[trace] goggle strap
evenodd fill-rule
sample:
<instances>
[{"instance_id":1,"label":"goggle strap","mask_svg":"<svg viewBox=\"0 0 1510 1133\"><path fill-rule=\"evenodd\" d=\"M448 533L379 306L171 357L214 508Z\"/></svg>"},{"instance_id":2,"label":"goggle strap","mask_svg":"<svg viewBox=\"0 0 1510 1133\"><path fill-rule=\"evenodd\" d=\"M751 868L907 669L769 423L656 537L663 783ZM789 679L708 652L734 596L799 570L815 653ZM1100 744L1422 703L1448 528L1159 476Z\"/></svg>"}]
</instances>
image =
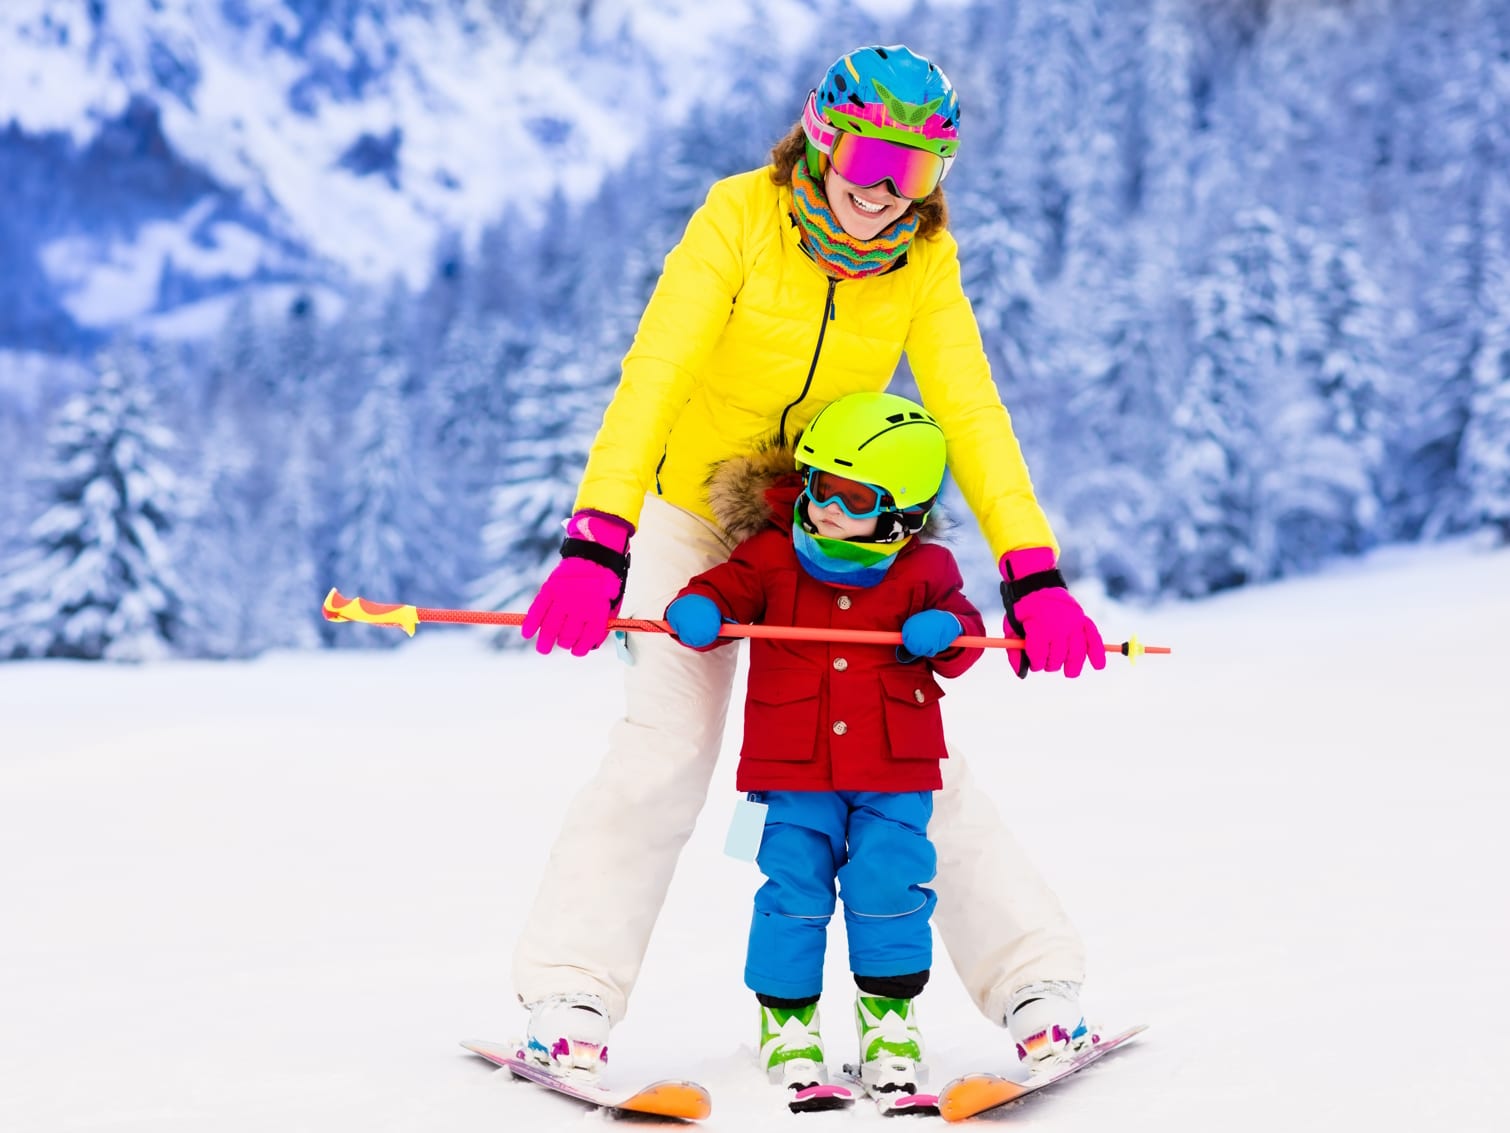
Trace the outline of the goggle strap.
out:
<instances>
[{"instance_id":1,"label":"goggle strap","mask_svg":"<svg viewBox=\"0 0 1510 1133\"><path fill-rule=\"evenodd\" d=\"M805 134L814 147L826 155L830 155L838 132L818 111L816 100L816 89L810 93L803 110L802 120Z\"/></svg>"}]
</instances>

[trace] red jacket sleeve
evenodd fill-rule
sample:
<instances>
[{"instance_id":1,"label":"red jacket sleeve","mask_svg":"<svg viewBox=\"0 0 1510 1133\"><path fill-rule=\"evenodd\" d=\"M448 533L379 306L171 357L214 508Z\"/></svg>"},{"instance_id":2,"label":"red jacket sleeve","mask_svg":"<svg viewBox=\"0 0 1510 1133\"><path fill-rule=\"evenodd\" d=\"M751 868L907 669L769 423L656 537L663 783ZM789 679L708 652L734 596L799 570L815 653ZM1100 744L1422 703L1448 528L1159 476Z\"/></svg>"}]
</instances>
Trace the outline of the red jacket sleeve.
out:
<instances>
[{"instance_id":1,"label":"red jacket sleeve","mask_svg":"<svg viewBox=\"0 0 1510 1133\"><path fill-rule=\"evenodd\" d=\"M964 594L961 573L951 553L938 543L919 548L930 555L927 573L926 600L914 613L929 608L947 610L959 619L964 635L981 636L985 633L984 618ZM938 676L949 678L956 677L968 670L983 654L983 649L954 647L925 661Z\"/></svg>"},{"instance_id":2,"label":"red jacket sleeve","mask_svg":"<svg viewBox=\"0 0 1510 1133\"><path fill-rule=\"evenodd\" d=\"M713 601L726 619L743 624L755 623L761 620L765 610L766 585L761 564L760 542L773 533L762 533L739 545L728 560L693 577L677 594L677 598L694 594L706 597ZM720 639L705 649L711 649L729 644L733 639Z\"/></svg>"}]
</instances>

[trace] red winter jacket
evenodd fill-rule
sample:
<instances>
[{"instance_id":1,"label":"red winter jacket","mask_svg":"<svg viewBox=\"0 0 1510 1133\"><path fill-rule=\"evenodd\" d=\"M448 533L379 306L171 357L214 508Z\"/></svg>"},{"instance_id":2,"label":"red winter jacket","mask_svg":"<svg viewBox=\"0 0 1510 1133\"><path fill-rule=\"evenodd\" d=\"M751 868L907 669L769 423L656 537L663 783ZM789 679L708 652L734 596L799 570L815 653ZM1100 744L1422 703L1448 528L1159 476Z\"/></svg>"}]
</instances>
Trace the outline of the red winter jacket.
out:
<instances>
[{"instance_id":1,"label":"red winter jacket","mask_svg":"<svg viewBox=\"0 0 1510 1133\"><path fill-rule=\"evenodd\" d=\"M934 658L899 663L895 646L797 641L751 638L744 738L736 781L738 790L938 790L942 784L939 762L946 754L939 699L944 695L934 676L956 677L977 660L983 650L954 648ZM897 631L909 615L934 607L955 613L967 635L984 634L983 617L962 594L962 580L953 556L942 545L912 541L900 551L881 582L868 588L839 587L816 580L801 567L788 532L771 527L739 544L729 560L695 577L678 595L702 594L735 622Z\"/></svg>"}]
</instances>

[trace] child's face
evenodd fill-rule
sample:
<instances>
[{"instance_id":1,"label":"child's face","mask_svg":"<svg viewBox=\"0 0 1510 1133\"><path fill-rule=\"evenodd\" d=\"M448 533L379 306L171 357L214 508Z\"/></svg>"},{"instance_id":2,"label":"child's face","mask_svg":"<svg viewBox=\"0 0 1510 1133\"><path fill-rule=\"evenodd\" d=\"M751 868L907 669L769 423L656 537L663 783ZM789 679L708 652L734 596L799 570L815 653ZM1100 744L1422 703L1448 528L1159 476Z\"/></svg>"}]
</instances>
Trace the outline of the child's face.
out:
<instances>
[{"instance_id":1,"label":"child's face","mask_svg":"<svg viewBox=\"0 0 1510 1133\"><path fill-rule=\"evenodd\" d=\"M870 537L876 533L877 517L854 519L847 515L835 500L820 508L809 499L807 503L807 516L821 536L842 540Z\"/></svg>"}]
</instances>

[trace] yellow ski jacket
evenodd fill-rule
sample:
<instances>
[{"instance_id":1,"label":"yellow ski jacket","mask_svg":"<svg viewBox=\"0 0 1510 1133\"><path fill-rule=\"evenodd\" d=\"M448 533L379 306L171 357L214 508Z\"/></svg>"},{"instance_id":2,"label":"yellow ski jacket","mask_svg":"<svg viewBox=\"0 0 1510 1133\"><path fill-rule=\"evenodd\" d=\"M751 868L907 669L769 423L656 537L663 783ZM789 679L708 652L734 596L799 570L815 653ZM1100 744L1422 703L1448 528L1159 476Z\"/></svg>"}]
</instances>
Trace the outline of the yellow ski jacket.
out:
<instances>
[{"instance_id":1,"label":"yellow ski jacket","mask_svg":"<svg viewBox=\"0 0 1510 1133\"><path fill-rule=\"evenodd\" d=\"M913 243L900 267L861 280L834 281L803 250L788 188L774 184L768 167L717 181L670 253L622 366L622 376L592 447L575 506L609 512L636 524L647 490L714 523L704 485L715 465L781 437L789 444L826 403L851 392L884 390L905 351L923 402L943 428L953 482L975 514L994 557L1021 547L1058 547L1036 496L1011 423L992 378L973 311L962 289L956 241L947 231Z\"/></svg>"}]
</instances>

